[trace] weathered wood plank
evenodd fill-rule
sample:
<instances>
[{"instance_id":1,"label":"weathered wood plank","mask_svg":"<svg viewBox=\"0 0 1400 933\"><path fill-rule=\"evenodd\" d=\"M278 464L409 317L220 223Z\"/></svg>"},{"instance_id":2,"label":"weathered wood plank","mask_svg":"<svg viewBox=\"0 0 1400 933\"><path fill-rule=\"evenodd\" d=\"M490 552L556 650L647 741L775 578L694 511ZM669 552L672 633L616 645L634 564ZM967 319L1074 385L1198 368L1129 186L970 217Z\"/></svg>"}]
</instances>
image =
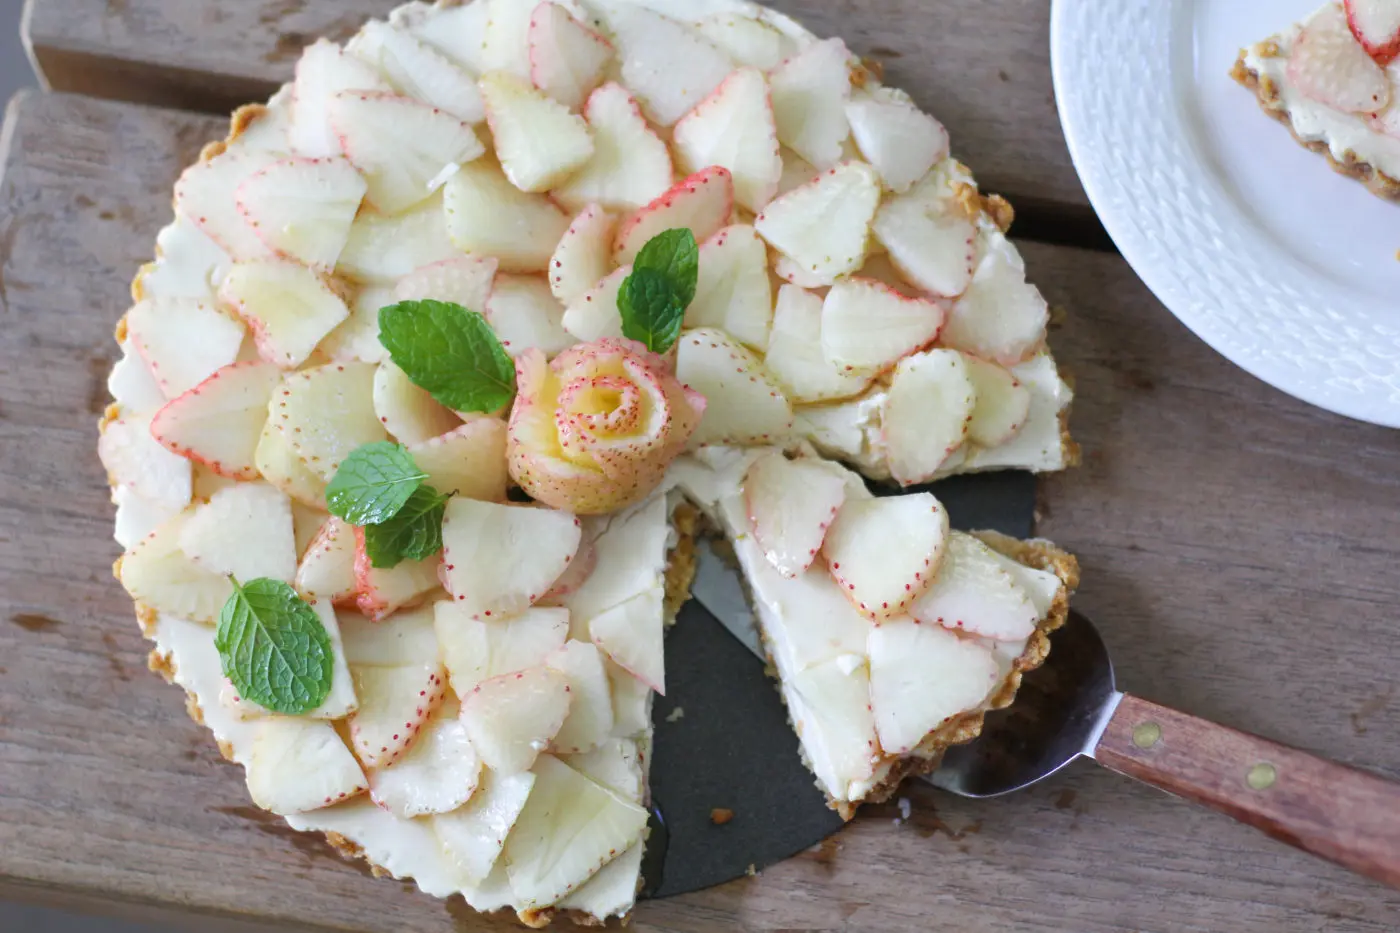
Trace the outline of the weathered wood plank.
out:
<instances>
[{"instance_id":1,"label":"weathered wood plank","mask_svg":"<svg viewBox=\"0 0 1400 933\"><path fill-rule=\"evenodd\" d=\"M468 929L464 912L389 881L377 881L251 807L238 770L221 762L205 733L186 718L180 693L143 670L144 647L125 596L111 577L110 504L93 447L114 322L127 305L126 282L169 214L169 188L181 166L223 128L210 118L61 96L28 95L12 106L0 200L0 872L4 885L124 905L356 931ZM1233 368L1189 335L1113 255L1030 245L1026 258L1053 303L1072 309L1054 344L1079 379L1076 429L1087 450L1085 467L1044 482L1042 531L1080 554L1086 573L1078 604L1096 619L1117 656L1120 682L1147 697L1353 763L1400 775L1400 703L1395 690L1394 608L1400 600L1400 543L1392 530L1400 499L1400 434L1341 420L1282 397ZM640 908L636 929L670 933L750 929L878 931L939 928L971 933L1183 931L1378 933L1394 930L1400 895L1302 855L1211 814L1084 765L1025 794L979 804L911 786L912 819L897 826L895 805L869 809L829 845L736 884ZM472 920L471 929L509 929Z\"/></svg>"},{"instance_id":2,"label":"weathered wood plank","mask_svg":"<svg viewBox=\"0 0 1400 933\"><path fill-rule=\"evenodd\" d=\"M818 34L843 36L856 52L884 62L890 84L905 88L949 126L957 156L973 166L986 189L1043 202L1087 208L1087 200L1073 170L1058 121L1050 78L1047 0L773 0L772 5L803 20ZM289 79L302 46L319 35L345 39L368 17L385 14L396 0L73 0L29 0L26 34L46 78L55 90L211 112L226 112L243 102L265 99L276 85Z\"/></svg>"}]
</instances>

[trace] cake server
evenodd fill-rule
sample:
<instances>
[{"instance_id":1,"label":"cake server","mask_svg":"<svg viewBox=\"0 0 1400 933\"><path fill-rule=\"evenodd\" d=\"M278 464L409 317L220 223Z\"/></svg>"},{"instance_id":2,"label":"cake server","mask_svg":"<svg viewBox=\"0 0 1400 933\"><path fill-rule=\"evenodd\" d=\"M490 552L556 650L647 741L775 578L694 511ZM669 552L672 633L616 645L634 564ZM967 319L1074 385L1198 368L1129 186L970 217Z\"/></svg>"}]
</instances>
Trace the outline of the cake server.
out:
<instances>
[{"instance_id":1,"label":"cake server","mask_svg":"<svg viewBox=\"0 0 1400 933\"><path fill-rule=\"evenodd\" d=\"M1091 621L1072 610L1065 625L1053 635L1047 663L1026 675L1012 707L989 714L980 738L948 749L938 769L924 780L964 797L985 798L1007 794L1039 782L1082 757L1115 771L1230 816L1289 844L1391 885L1400 886L1400 784L1281 744L1204 720L1117 690L1108 650ZM765 659L751 610L736 573L702 541L692 595L759 659Z\"/></svg>"}]
</instances>

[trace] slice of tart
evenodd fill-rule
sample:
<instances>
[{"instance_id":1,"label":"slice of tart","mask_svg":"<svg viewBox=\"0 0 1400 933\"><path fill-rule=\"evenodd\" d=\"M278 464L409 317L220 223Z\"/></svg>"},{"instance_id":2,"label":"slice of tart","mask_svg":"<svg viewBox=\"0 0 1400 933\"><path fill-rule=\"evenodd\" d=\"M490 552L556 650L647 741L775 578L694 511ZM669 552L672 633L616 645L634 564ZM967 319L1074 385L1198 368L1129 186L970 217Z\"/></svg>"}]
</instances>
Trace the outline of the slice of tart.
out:
<instances>
[{"instance_id":1,"label":"slice of tart","mask_svg":"<svg viewBox=\"0 0 1400 933\"><path fill-rule=\"evenodd\" d=\"M1242 50L1231 75L1256 93L1262 109L1289 127L1297 141L1325 157L1337 172L1356 178L1381 197L1400 201L1400 54L1400 2L1396 0L1334 0L1323 5L1309 17L1273 37Z\"/></svg>"},{"instance_id":2,"label":"slice of tart","mask_svg":"<svg viewBox=\"0 0 1400 933\"><path fill-rule=\"evenodd\" d=\"M786 17L750 3L448 1L408 4L340 46L323 40L308 47L289 86L236 114L228 139L210 145L175 185L175 217L134 282L99 447L117 506L118 573L154 646L152 665L181 686L228 758L244 766L254 802L389 874L539 926L558 914L593 923L632 911L646 842L652 694L666 690L665 629L689 594L696 509L731 539L807 761L830 804L846 816L977 732L984 711L1011 702L1022 672L1040 663L1075 582L1074 561L1047 544L950 533L944 508L927 492L873 499L858 475L907 487L959 472L994 469L1058 470L1076 458L1065 426L1071 395L1046 344L1047 307L1005 233L1011 210L950 157L944 127L863 67L838 39L820 41Z\"/></svg>"}]
</instances>

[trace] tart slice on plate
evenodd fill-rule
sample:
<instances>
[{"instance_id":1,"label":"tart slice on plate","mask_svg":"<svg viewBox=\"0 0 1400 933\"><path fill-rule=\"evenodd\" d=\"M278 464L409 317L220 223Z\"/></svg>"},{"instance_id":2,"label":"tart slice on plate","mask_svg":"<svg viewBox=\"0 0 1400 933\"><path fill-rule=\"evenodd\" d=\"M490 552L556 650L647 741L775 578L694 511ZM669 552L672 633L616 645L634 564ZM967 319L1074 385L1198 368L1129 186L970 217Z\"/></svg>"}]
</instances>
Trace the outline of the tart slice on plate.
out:
<instances>
[{"instance_id":1,"label":"tart slice on plate","mask_svg":"<svg viewBox=\"0 0 1400 933\"><path fill-rule=\"evenodd\" d=\"M787 17L750 3L474 1L406 5L339 46L323 40L307 48L291 85L235 115L229 138L210 145L175 185L175 215L134 284L99 447L117 506L118 573L154 646L152 665L181 686L260 806L436 896L460 894L480 912L509 909L534 926L561 915L592 923L632 911L647 843L652 696L667 689L665 629L689 594L697 513L731 541L805 757L830 805L846 816L977 733L984 711L1012 702L1021 672L1041 663L1077 578L1073 560L1049 544L951 532L945 507L926 491L874 498L861 477L908 487L970 470L1060 470L1077 456L1065 426L1071 395L1046 344L1048 309L1006 233L1011 211L950 157L945 129L900 92L882 86L838 39L819 40Z\"/></svg>"},{"instance_id":2,"label":"tart slice on plate","mask_svg":"<svg viewBox=\"0 0 1400 933\"><path fill-rule=\"evenodd\" d=\"M1400 0L1332 0L1299 23L1242 51L1231 73L1235 79L1255 92L1263 109L1290 128L1298 142L1324 156L1335 170L1357 179L1382 198L1400 199Z\"/></svg>"}]
</instances>

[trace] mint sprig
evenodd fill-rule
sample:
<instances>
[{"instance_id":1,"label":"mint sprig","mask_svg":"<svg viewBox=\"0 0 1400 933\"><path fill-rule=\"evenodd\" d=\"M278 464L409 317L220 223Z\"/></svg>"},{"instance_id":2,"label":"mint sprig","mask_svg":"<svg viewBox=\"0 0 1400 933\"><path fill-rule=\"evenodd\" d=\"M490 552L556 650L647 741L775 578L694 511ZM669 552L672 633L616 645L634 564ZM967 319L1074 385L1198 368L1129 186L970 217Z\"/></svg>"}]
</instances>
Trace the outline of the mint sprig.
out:
<instances>
[{"instance_id":1,"label":"mint sprig","mask_svg":"<svg viewBox=\"0 0 1400 933\"><path fill-rule=\"evenodd\" d=\"M403 302L382 308L379 313L380 340L393 362L418 386L449 409L470 412L494 412L510 402L516 390L514 364L484 316L454 303L425 300Z\"/></svg>"},{"instance_id":2,"label":"mint sprig","mask_svg":"<svg viewBox=\"0 0 1400 933\"><path fill-rule=\"evenodd\" d=\"M412 457L403 446L386 441L364 445L353 451L341 464L325 491L327 506L330 513L353 525L360 526L376 525L395 516L427 478L427 474L418 468Z\"/></svg>"},{"instance_id":3,"label":"mint sprig","mask_svg":"<svg viewBox=\"0 0 1400 933\"><path fill-rule=\"evenodd\" d=\"M366 526L364 532L366 554L375 568L392 569L405 560L424 560L442 550L442 525L446 503L451 496L442 494L430 486L420 485L393 516L377 524Z\"/></svg>"},{"instance_id":4,"label":"mint sprig","mask_svg":"<svg viewBox=\"0 0 1400 933\"><path fill-rule=\"evenodd\" d=\"M279 714L300 715L313 711L324 702L331 689L334 666L334 651L328 634L315 611L285 582L264 578L252 580L245 585L231 578L234 591L223 607L214 639L224 675L231 680L240 697Z\"/></svg>"},{"instance_id":5,"label":"mint sprig","mask_svg":"<svg viewBox=\"0 0 1400 933\"><path fill-rule=\"evenodd\" d=\"M624 281L618 295L618 304L624 336L642 343L655 353L666 353L679 338L686 309L694 299L698 283L699 250L694 236L690 229L667 230L648 242L634 260L633 271Z\"/></svg>"}]
</instances>

